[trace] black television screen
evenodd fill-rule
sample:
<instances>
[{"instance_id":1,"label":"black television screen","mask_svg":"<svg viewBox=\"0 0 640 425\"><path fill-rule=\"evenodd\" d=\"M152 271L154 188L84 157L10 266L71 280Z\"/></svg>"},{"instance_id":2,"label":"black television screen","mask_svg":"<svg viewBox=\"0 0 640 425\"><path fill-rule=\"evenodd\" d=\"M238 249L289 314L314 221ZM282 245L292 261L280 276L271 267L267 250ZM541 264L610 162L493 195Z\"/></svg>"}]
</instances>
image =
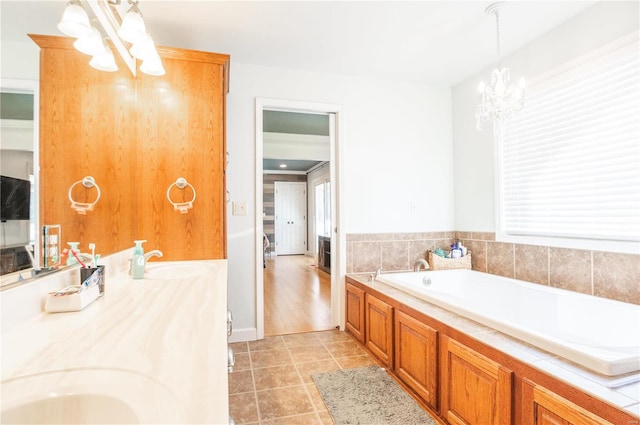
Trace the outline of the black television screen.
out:
<instances>
[{"instance_id":1,"label":"black television screen","mask_svg":"<svg viewBox=\"0 0 640 425\"><path fill-rule=\"evenodd\" d=\"M4 221L9 220L29 220L30 200L31 185L30 181L6 176L0 176L0 190L1 194L0 215L0 220Z\"/></svg>"}]
</instances>

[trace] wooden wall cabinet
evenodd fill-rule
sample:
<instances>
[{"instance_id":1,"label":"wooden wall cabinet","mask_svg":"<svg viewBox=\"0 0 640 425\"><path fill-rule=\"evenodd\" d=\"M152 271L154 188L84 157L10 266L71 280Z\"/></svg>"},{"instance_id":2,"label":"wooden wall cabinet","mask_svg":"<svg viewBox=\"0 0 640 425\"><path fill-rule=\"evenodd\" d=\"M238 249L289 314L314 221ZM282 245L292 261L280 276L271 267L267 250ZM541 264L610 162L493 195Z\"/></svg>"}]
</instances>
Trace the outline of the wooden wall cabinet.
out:
<instances>
[{"instance_id":1,"label":"wooden wall cabinet","mask_svg":"<svg viewBox=\"0 0 640 425\"><path fill-rule=\"evenodd\" d=\"M383 364L390 368L393 367L393 307L383 301L366 292L365 297L365 345Z\"/></svg>"},{"instance_id":2,"label":"wooden wall cabinet","mask_svg":"<svg viewBox=\"0 0 640 425\"><path fill-rule=\"evenodd\" d=\"M73 38L31 35L40 48L40 224L61 224L63 243L78 240L85 251L89 242L94 242L102 256L132 247L134 239L146 239L145 250L160 249L164 252L163 260L213 259L226 258L225 100L228 89L228 55L162 47L157 47L167 74L158 78L140 73L134 78L124 64L119 61L119 71L112 73L95 70L88 65L89 58L73 49ZM70 185L86 176L93 176L101 191L101 198L93 210L82 216L71 209L67 195ZM196 201L186 215L176 211L167 198L167 188L181 176L196 189ZM73 194L75 201L89 202L95 198L95 191L82 189L81 184ZM175 202L190 201L194 195L190 189L178 190L174 188L171 199Z\"/></svg>"},{"instance_id":3,"label":"wooden wall cabinet","mask_svg":"<svg viewBox=\"0 0 640 425\"><path fill-rule=\"evenodd\" d=\"M346 306L346 314L345 327L360 343L365 344L365 295L363 290L347 282L346 285L346 298L345 302Z\"/></svg>"},{"instance_id":4,"label":"wooden wall cabinet","mask_svg":"<svg viewBox=\"0 0 640 425\"><path fill-rule=\"evenodd\" d=\"M523 401L522 421L522 425L612 425L612 423L565 399L552 391L529 380L526 379L522 381L522 397Z\"/></svg>"},{"instance_id":5,"label":"wooden wall cabinet","mask_svg":"<svg viewBox=\"0 0 640 425\"><path fill-rule=\"evenodd\" d=\"M436 411L438 406L437 387L438 358L437 349L438 331L401 311L395 311L395 318L394 351L395 363L394 368L396 375L431 407Z\"/></svg>"}]
</instances>

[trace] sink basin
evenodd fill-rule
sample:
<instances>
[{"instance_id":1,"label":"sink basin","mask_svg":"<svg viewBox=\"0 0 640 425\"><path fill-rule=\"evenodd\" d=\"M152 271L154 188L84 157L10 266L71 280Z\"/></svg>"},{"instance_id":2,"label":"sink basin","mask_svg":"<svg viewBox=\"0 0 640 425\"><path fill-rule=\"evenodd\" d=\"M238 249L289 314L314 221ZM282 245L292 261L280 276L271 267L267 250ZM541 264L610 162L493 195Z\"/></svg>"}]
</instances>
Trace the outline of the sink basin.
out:
<instances>
[{"instance_id":1,"label":"sink basin","mask_svg":"<svg viewBox=\"0 0 640 425\"><path fill-rule=\"evenodd\" d=\"M167 280L174 279L186 279L199 277L215 271L215 266L211 264L201 262L189 261L181 261L179 262L162 262L148 263L145 272L145 279Z\"/></svg>"},{"instance_id":2,"label":"sink basin","mask_svg":"<svg viewBox=\"0 0 640 425\"><path fill-rule=\"evenodd\" d=\"M6 380L2 382L2 409L0 422L16 424L116 424L123 423L132 424L155 423L183 423L176 397L169 389L157 381L138 373L116 369L76 369L35 374Z\"/></svg>"}]
</instances>

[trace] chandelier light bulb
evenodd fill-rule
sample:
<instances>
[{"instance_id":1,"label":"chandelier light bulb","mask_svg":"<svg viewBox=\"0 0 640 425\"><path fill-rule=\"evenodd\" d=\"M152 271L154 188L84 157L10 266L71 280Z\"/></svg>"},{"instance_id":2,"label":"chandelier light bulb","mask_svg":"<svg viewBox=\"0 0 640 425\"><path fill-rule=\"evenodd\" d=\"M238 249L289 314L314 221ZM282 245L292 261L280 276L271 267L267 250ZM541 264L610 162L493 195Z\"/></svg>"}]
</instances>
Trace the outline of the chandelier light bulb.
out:
<instances>
[{"instance_id":1,"label":"chandelier light bulb","mask_svg":"<svg viewBox=\"0 0 640 425\"><path fill-rule=\"evenodd\" d=\"M162 64L161 59L157 53L153 56L148 58L143 61L140 67L140 71L148 75L157 76L161 76L166 74L165 70Z\"/></svg>"},{"instance_id":2,"label":"chandelier light bulb","mask_svg":"<svg viewBox=\"0 0 640 425\"><path fill-rule=\"evenodd\" d=\"M141 13L136 3L135 2L126 14L118 31L118 36L123 40L134 44L143 38L147 35L145 24Z\"/></svg>"},{"instance_id":3,"label":"chandelier light bulb","mask_svg":"<svg viewBox=\"0 0 640 425\"><path fill-rule=\"evenodd\" d=\"M72 1L68 3L63 13L62 18L58 24L57 27L60 31L66 35L76 38L87 36L91 34L91 27L88 16L84 8L75 2Z\"/></svg>"},{"instance_id":4,"label":"chandelier light bulb","mask_svg":"<svg viewBox=\"0 0 640 425\"><path fill-rule=\"evenodd\" d=\"M80 52L87 55L93 56L97 52L102 49L102 37L99 31L95 28L91 26L91 32L89 35L78 38L73 44L74 48Z\"/></svg>"},{"instance_id":5,"label":"chandelier light bulb","mask_svg":"<svg viewBox=\"0 0 640 425\"><path fill-rule=\"evenodd\" d=\"M101 47L94 55L89 63L90 66L101 71L114 72L118 70L113 53L107 45L102 40Z\"/></svg>"}]
</instances>

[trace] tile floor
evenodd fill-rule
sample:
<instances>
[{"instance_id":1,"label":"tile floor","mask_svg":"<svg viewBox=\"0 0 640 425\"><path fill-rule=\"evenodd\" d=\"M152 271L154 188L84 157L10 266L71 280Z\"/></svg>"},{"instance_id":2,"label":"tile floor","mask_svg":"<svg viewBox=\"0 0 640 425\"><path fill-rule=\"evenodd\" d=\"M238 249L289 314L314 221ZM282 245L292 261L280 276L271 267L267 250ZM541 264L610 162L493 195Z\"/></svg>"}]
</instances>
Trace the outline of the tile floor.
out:
<instances>
[{"instance_id":1,"label":"tile floor","mask_svg":"<svg viewBox=\"0 0 640 425\"><path fill-rule=\"evenodd\" d=\"M363 350L359 346L349 334L335 330L314 332L268 337L263 340L230 344L234 351L236 361L234 370L229 376L229 396L230 414L237 424L291 425L334 424L312 380L311 375L328 371L373 365L377 362Z\"/></svg>"}]
</instances>

